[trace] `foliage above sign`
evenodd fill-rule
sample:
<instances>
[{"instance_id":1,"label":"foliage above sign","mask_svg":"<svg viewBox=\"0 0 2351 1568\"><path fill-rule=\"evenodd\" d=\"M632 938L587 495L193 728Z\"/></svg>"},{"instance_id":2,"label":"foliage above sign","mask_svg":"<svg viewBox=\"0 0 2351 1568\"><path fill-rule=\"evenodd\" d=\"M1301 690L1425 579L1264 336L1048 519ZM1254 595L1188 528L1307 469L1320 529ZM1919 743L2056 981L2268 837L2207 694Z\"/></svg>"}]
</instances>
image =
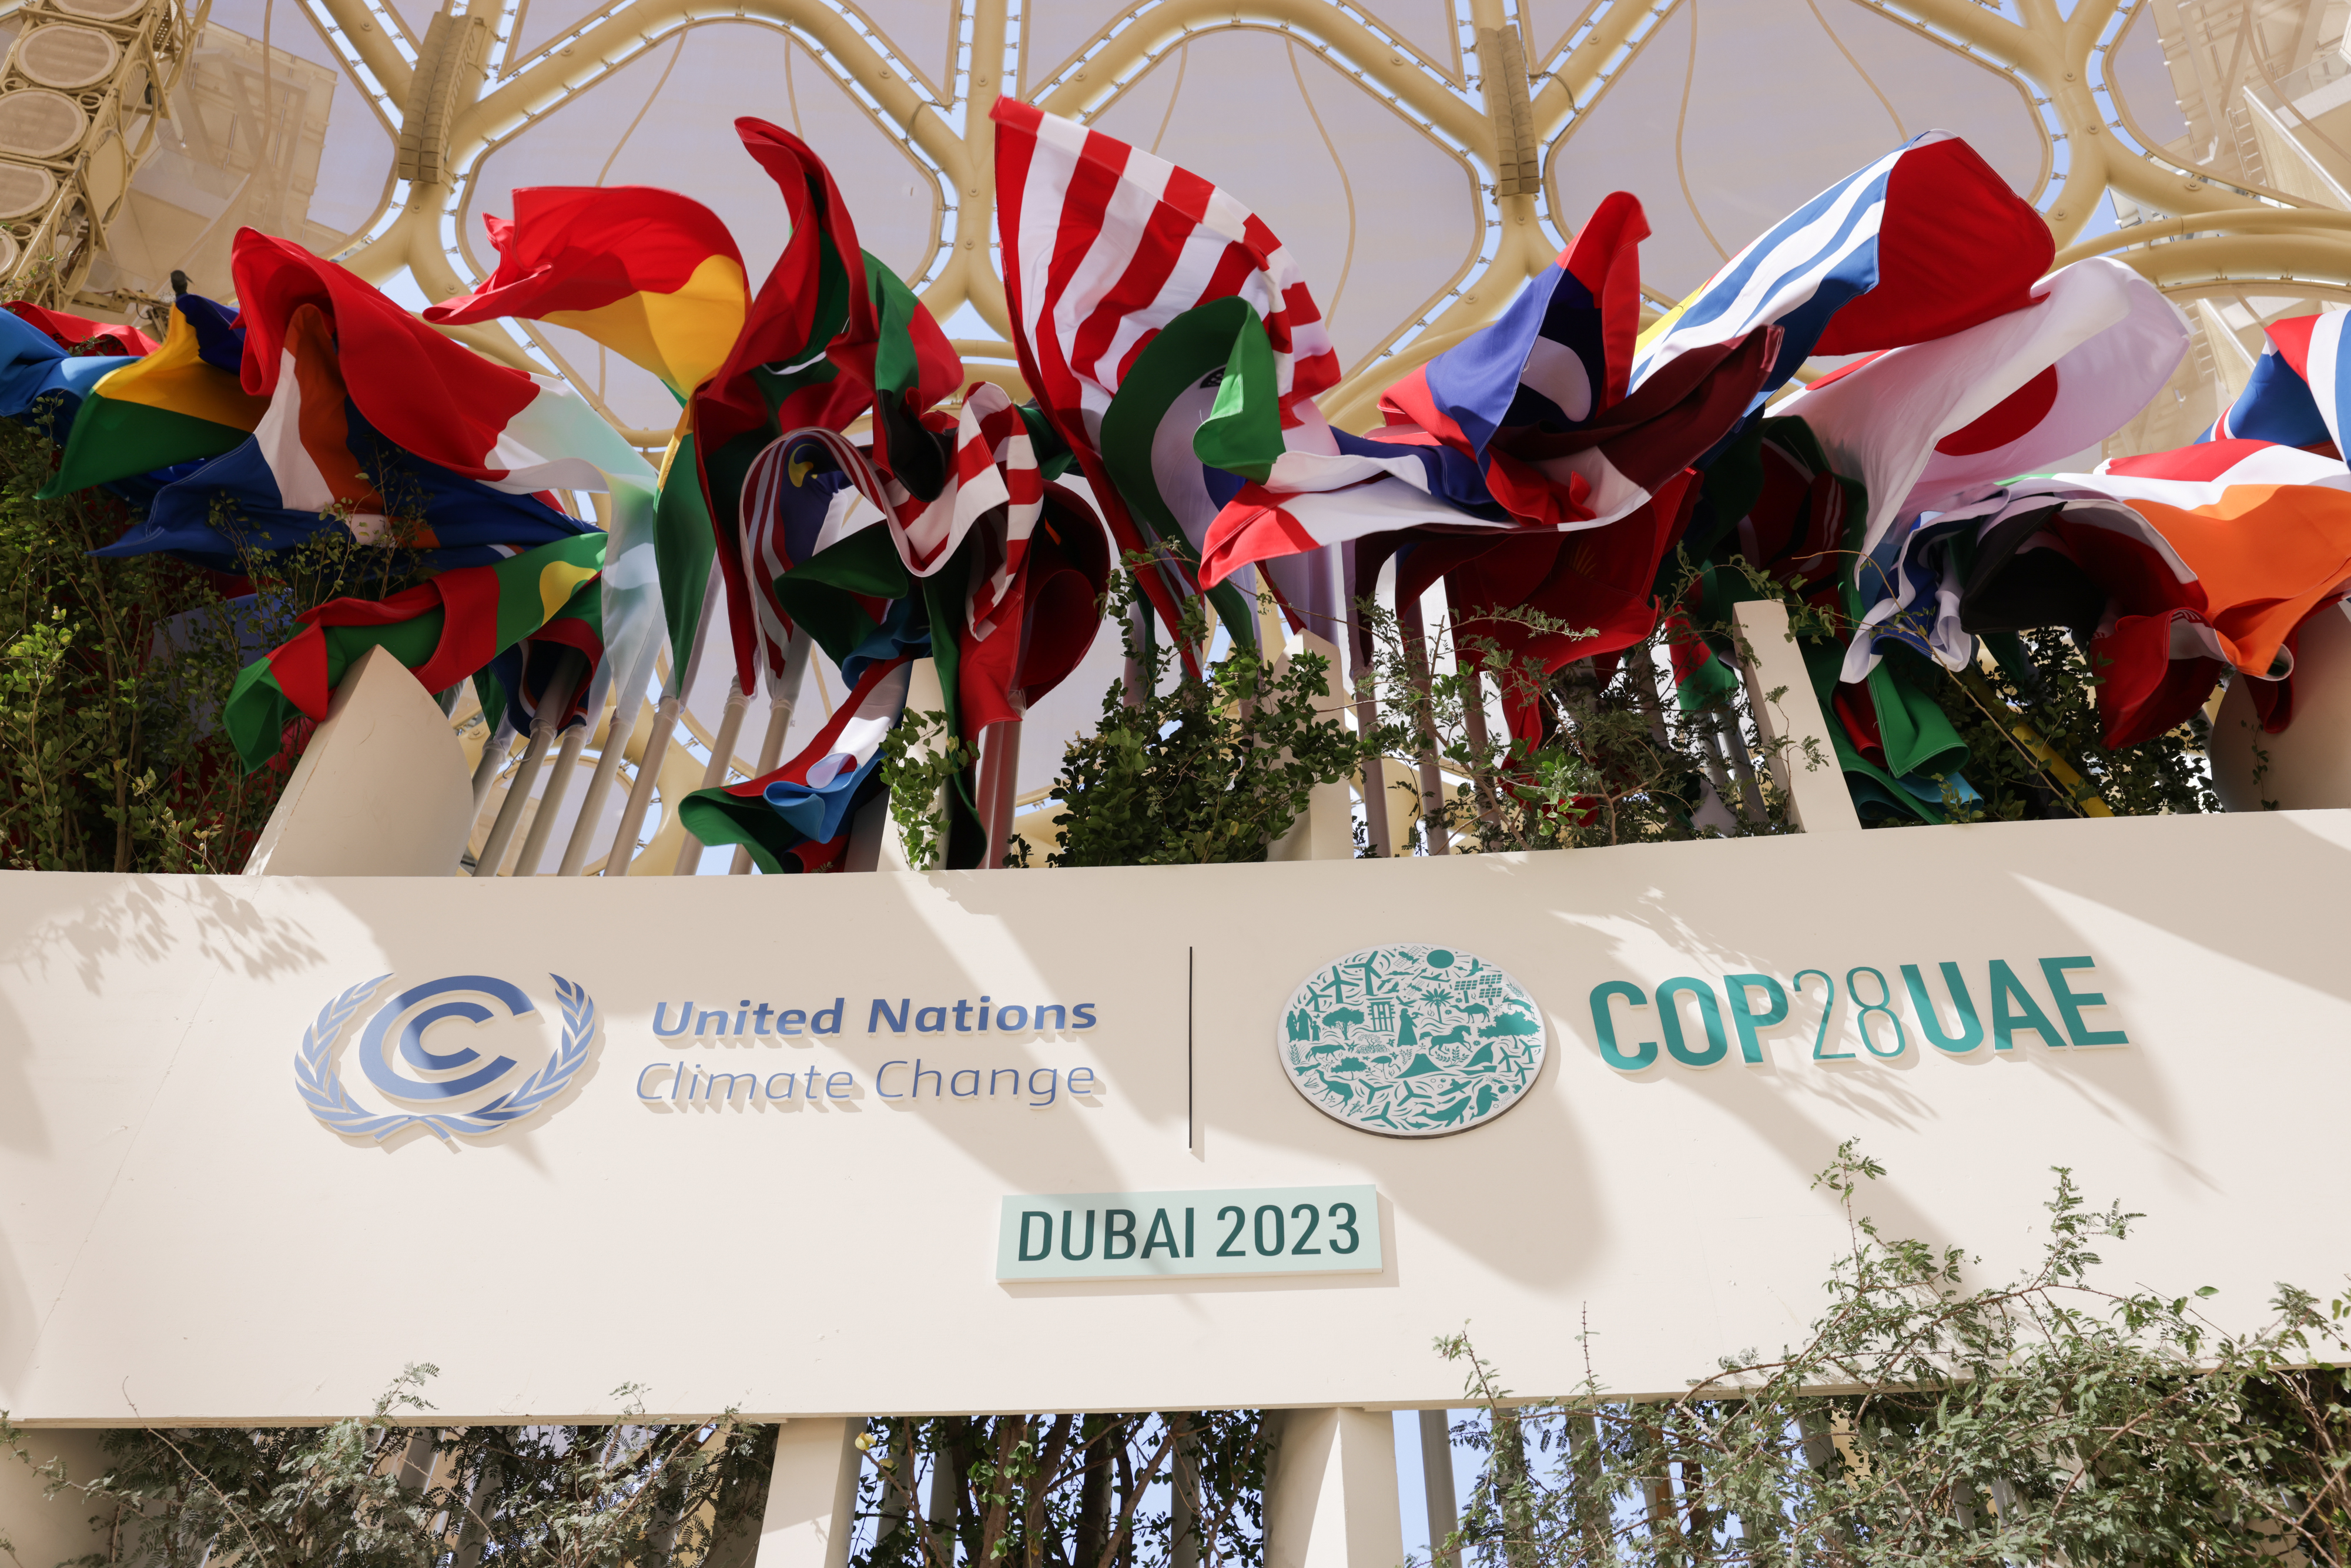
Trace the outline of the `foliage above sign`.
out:
<instances>
[{"instance_id":1,"label":"foliage above sign","mask_svg":"<svg viewBox=\"0 0 2351 1568\"><path fill-rule=\"evenodd\" d=\"M1395 1136L1436 1136L1465 1130L1503 1113L1534 1082L1541 1070L1546 1038L1540 1010L1527 991L1503 971L1468 953L1424 944L1364 948L1324 967L1298 988L1285 1009L1277 1041L1284 1067L1300 1092L1320 1110L1359 1129Z\"/></svg>"}]
</instances>

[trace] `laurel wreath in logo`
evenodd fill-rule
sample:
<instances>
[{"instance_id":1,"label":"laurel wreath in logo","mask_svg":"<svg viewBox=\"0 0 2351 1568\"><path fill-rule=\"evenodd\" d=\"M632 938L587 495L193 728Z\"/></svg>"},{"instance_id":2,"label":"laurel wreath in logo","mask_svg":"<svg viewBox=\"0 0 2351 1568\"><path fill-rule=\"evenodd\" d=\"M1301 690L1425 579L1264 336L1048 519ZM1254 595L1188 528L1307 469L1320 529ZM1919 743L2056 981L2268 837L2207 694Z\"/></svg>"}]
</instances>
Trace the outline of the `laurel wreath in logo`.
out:
<instances>
[{"instance_id":1,"label":"laurel wreath in logo","mask_svg":"<svg viewBox=\"0 0 2351 1568\"><path fill-rule=\"evenodd\" d=\"M448 1143L457 1134L489 1134L527 1116L561 1093L585 1064L596 1021L595 1006L584 988L559 975L552 975L562 1009L563 1031L559 1047L548 1062L516 1089L469 1113L379 1114L358 1104L344 1087L331 1060L332 1045L356 1013L391 977L386 975L355 985L326 1005L305 1033L296 1061L298 1090L319 1121L340 1134L382 1140L412 1125L423 1125Z\"/></svg>"}]
</instances>

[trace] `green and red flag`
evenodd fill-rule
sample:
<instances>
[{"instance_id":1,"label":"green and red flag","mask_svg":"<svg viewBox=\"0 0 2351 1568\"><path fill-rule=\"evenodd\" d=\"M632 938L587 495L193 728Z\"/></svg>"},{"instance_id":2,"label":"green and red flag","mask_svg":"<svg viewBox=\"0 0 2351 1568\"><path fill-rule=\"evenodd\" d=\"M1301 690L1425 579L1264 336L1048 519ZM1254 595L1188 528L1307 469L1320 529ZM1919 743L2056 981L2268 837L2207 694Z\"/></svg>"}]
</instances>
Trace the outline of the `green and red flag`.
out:
<instances>
[{"instance_id":1,"label":"green and red flag","mask_svg":"<svg viewBox=\"0 0 2351 1568\"><path fill-rule=\"evenodd\" d=\"M219 456L241 445L258 425L271 400L245 392L238 374L202 359L197 334L181 308L173 306L164 342L149 354L107 374L94 384L76 416L57 468L39 494L49 499L193 459Z\"/></svg>"},{"instance_id":2,"label":"green and red flag","mask_svg":"<svg viewBox=\"0 0 2351 1568\"><path fill-rule=\"evenodd\" d=\"M723 368L691 401L688 415L726 593L738 677L748 690L758 668L757 584L744 546L740 497L751 464L767 444L786 431L812 428L840 431L871 409L874 414L872 466L925 503L936 499L951 478L947 443L924 414L961 385L963 364L927 310L888 267L861 249L847 205L824 162L799 138L765 121L746 117L736 123L747 151L776 180L791 220L791 237L754 301L743 332Z\"/></svg>"},{"instance_id":3,"label":"green and red flag","mask_svg":"<svg viewBox=\"0 0 2351 1568\"><path fill-rule=\"evenodd\" d=\"M265 765L279 750L286 727L298 716L324 719L335 687L352 662L370 647L385 646L431 691L442 691L476 674L504 652L528 640L566 645L584 654L591 678L603 654L601 576L607 536L597 532L557 541L487 566L456 570L381 601L337 599L303 614L304 631L239 674L224 709L224 726L248 771Z\"/></svg>"}]
</instances>

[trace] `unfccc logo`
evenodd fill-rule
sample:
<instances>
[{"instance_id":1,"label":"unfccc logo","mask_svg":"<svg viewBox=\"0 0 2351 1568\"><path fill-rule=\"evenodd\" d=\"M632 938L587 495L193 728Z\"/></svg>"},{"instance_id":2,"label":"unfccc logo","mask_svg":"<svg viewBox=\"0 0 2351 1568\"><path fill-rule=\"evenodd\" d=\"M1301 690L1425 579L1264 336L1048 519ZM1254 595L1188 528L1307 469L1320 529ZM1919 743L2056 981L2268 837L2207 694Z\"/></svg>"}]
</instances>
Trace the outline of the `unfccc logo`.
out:
<instances>
[{"instance_id":1,"label":"unfccc logo","mask_svg":"<svg viewBox=\"0 0 2351 1568\"><path fill-rule=\"evenodd\" d=\"M532 1071L509 1055L484 1055L444 1030L428 1040L433 1027L458 1019L477 1027L502 1016L478 998L487 998L513 1019L533 1014L536 1008L524 991L501 978L461 974L414 986L384 1001L361 1030L352 1054L368 1083L386 1097L419 1109L377 1112L360 1105L346 1088L333 1061L335 1041L390 975L355 985L326 1006L305 1034L296 1061L298 1091L319 1120L338 1133L382 1140L411 1126L423 1125L447 1142L455 1134L491 1134L525 1118L560 1094L585 1064L597 1019L593 1001L580 986L552 974L562 1016L562 1040L554 1053Z\"/></svg>"}]
</instances>

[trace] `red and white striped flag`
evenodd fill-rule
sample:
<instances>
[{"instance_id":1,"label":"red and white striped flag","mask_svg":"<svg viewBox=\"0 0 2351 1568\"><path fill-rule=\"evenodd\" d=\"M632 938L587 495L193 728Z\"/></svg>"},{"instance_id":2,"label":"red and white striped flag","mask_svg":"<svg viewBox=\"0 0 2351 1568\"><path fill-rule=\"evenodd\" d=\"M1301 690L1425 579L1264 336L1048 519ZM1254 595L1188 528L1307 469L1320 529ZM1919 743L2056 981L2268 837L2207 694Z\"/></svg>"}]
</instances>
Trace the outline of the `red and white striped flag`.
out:
<instances>
[{"instance_id":1,"label":"red and white striped flag","mask_svg":"<svg viewBox=\"0 0 2351 1568\"><path fill-rule=\"evenodd\" d=\"M760 452L747 473L739 506L742 559L754 564L755 637L762 665L778 670L790 622L774 593L774 579L849 534L875 525L887 526L900 559L914 578L931 577L948 562L975 526L988 518L987 538L973 572L967 612L974 636L984 641L996 628L997 614L1018 572L1042 508L1044 485L1027 424L1000 386L975 382L959 412L952 476L937 498L925 503L876 466L867 450L829 427L809 427L786 433ZM820 448L880 516L852 514L848 492L830 498L821 528L796 551L789 544L791 520L808 514L795 466L808 463L811 448Z\"/></svg>"},{"instance_id":2,"label":"red and white striped flag","mask_svg":"<svg viewBox=\"0 0 2351 1568\"><path fill-rule=\"evenodd\" d=\"M994 106L998 223L1005 279L1021 369L1041 408L1078 458L1122 550L1146 546L1102 464L1097 436L1113 394L1137 357L1169 321L1206 301L1238 296L1257 309L1272 349L1283 426L1320 419L1306 402L1340 380L1339 358L1293 256L1259 217L1229 194L1187 170L1017 99L1003 97Z\"/></svg>"}]
</instances>

